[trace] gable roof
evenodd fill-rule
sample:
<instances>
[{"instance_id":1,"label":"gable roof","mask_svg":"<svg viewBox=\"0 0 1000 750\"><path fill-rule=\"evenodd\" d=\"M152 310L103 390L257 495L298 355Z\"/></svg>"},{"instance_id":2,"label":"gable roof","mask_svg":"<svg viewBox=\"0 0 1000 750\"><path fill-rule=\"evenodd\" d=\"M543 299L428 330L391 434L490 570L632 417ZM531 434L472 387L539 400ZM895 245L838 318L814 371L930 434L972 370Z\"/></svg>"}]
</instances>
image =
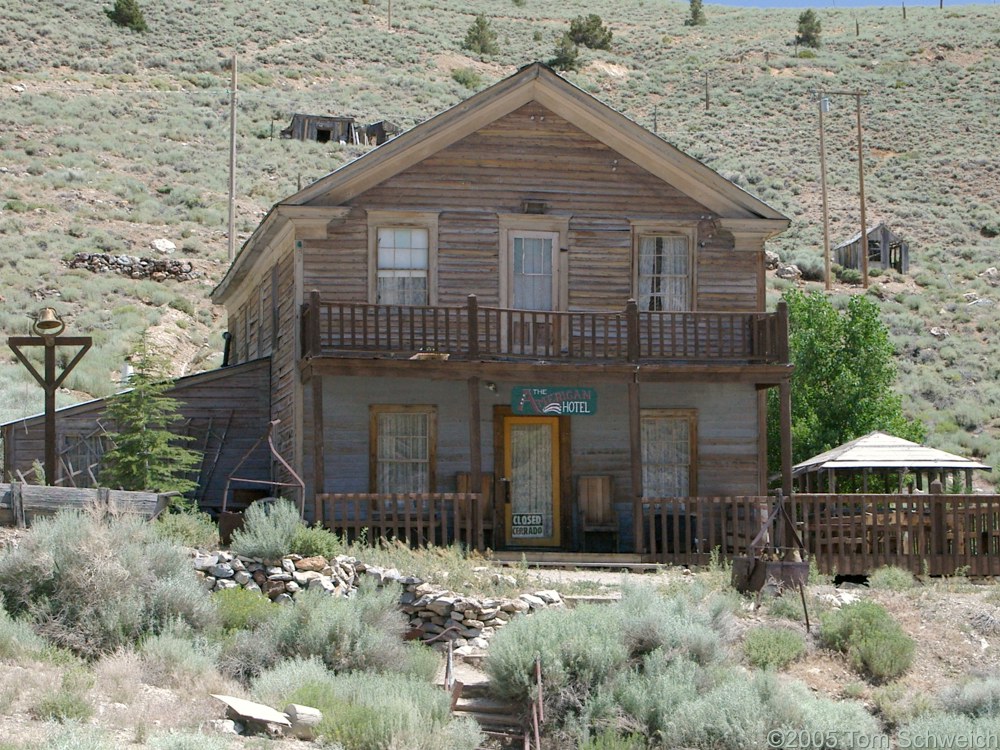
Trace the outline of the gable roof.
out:
<instances>
[{"instance_id":1,"label":"gable roof","mask_svg":"<svg viewBox=\"0 0 1000 750\"><path fill-rule=\"evenodd\" d=\"M272 207L264 219L244 245L212 296L221 302L230 286L247 272L259 248L271 239L290 216L305 218L315 213L317 219L345 202L527 104L535 101L723 218L762 223L772 235L788 227L790 219L706 166L563 78L547 66L536 62L418 125L320 179ZM309 204L322 199L322 206Z\"/></svg>"},{"instance_id":2,"label":"gable roof","mask_svg":"<svg viewBox=\"0 0 1000 750\"><path fill-rule=\"evenodd\" d=\"M875 431L797 464L793 468L793 476L824 470L878 468L901 469L980 469L990 471L991 467L973 460L909 441L889 434Z\"/></svg>"},{"instance_id":3,"label":"gable roof","mask_svg":"<svg viewBox=\"0 0 1000 750\"><path fill-rule=\"evenodd\" d=\"M875 234L885 228L891 240L895 242L903 242L903 239L889 228L884 221L878 223L873 226L868 227L866 234L870 238ZM850 238L840 243L832 249L836 250L843 248L858 242L862 236L859 230Z\"/></svg>"}]
</instances>

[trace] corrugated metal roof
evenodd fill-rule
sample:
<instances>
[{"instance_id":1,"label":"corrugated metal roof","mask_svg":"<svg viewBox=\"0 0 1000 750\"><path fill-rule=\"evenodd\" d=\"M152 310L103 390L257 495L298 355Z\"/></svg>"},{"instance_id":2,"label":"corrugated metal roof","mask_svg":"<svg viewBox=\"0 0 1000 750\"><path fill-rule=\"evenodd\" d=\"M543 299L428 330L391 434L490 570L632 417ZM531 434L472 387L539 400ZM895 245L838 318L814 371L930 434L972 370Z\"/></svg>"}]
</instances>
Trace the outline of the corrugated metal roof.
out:
<instances>
[{"instance_id":1,"label":"corrugated metal roof","mask_svg":"<svg viewBox=\"0 0 1000 750\"><path fill-rule=\"evenodd\" d=\"M906 440L892 435L875 431L795 465L793 469L793 477L810 472L832 469L890 468L895 469L980 469L990 471L991 467L973 460Z\"/></svg>"}]
</instances>

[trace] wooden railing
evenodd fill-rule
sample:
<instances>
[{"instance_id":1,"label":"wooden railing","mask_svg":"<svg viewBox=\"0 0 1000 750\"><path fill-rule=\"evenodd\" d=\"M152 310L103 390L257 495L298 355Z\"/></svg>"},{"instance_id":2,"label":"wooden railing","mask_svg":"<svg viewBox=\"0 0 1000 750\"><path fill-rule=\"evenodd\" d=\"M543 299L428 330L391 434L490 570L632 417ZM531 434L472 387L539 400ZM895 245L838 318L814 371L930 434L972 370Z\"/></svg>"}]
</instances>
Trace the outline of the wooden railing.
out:
<instances>
[{"instance_id":1,"label":"wooden railing","mask_svg":"<svg viewBox=\"0 0 1000 750\"><path fill-rule=\"evenodd\" d=\"M323 302L315 291L302 311L303 357L375 353L408 357L419 352L447 353L449 357L464 359L532 359L619 362L661 361L787 363L787 310L782 302L774 313L640 312L633 300L620 312L585 311L559 312L480 307L472 294L465 307L379 305L349 302Z\"/></svg>"},{"instance_id":2,"label":"wooden railing","mask_svg":"<svg viewBox=\"0 0 1000 750\"><path fill-rule=\"evenodd\" d=\"M347 536L352 541L363 538L373 544L382 539L403 541L411 546L437 545L444 546L459 543L470 549L480 549L483 531L481 507L481 496L476 493L351 494L321 494L316 496L315 517L324 527Z\"/></svg>"}]
</instances>

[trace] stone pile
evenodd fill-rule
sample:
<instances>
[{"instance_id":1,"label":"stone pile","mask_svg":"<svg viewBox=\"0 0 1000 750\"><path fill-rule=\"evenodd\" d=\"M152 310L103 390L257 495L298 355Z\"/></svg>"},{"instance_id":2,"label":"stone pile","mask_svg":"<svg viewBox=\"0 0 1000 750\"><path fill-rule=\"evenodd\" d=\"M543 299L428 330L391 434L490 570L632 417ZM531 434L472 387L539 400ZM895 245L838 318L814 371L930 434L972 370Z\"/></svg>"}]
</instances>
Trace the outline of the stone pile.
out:
<instances>
[{"instance_id":1,"label":"stone pile","mask_svg":"<svg viewBox=\"0 0 1000 750\"><path fill-rule=\"evenodd\" d=\"M69 268L82 268L95 273L117 273L135 279L150 279L154 281L163 281L169 279L180 281L189 281L199 276L190 262L181 260L148 259L135 256L98 253L78 252L68 263Z\"/></svg>"},{"instance_id":2,"label":"stone pile","mask_svg":"<svg viewBox=\"0 0 1000 750\"><path fill-rule=\"evenodd\" d=\"M490 637L515 617L549 607L564 605L558 592L550 590L522 594L515 598L489 598L465 596L441 589L412 576L404 576L397 570L367 565L353 557L343 555L328 559L321 556L307 557L288 555L279 560L267 561L248 558L222 551L208 554L199 552L194 555L193 566L207 589L215 591L238 587L259 592L279 604L293 603L295 594L306 589L320 589L334 596L351 596L364 578L371 578L377 585L396 584L401 587L400 608L408 616L411 631L423 641L444 644L451 641L459 656L472 656L488 648ZM496 582L513 582L509 576L493 573Z\"/></svg>"}]
</instances>

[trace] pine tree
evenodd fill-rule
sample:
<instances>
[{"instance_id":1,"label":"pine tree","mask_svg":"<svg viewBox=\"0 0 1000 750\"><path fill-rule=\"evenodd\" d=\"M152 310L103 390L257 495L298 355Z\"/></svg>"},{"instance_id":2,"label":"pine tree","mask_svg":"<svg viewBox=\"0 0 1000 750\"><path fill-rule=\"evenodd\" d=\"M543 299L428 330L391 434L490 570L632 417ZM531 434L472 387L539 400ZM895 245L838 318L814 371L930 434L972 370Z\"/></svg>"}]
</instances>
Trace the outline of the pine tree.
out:
<instances>
[{"instance_id":1,"label":"pine tree","mask_svg":"<svg viewBox=\"0 0 1000 750\"><path fill-rule=\"evenodd\" d=\"M579 16L571 20L569 35L570 40L577 45L583 46L593 49L610 49L613 35L612 31L604 25L600 16L596 14L591 14L587 16Z\"/></svg>"},{"instance_id":2,"label":"pine tree","mask_svg":"<svg viewBox=\"0 0 1000 750\"><path fill-rule=\"evenodd\" d=\"M463 48L484 56L496 55L499 51L496 32L493 30L491 22L482 14L478 14L473 23L467 31L465 38L462 44Z\"/></svg>"},{"instance_id":3,"label":"pine tree","mask_svg":"<svg viewBox=\"0 0 1000 750\"><path fill-rule=\"evenodd\" d=\"M798 20L798 32L795 40L796 44L800 44L809 47L816 48L820 47L821 23L817 15L811 8L801 13Z\"/></svg>"},{"instance_id":4,"label":"pine tree","mask_svg":"<svg viewBox=\"0 0 1000 750\"><path fill-rule=\"evenodd\" d=\"M568 32L564 32L558 40L555 49L555 56L549 61L549 65L555 69L565 71L578 70L580 66L579 57L579 48L573 41Z\"/></svg>"},{"instance_id":5,"label":"pine tree","mask_svg":"<svg viewBox=\"0 0 1000 750\"><path fill-rule=\"evenodd\" d=\"M141 8L138 3L138 0L115 0L115 4L113 10L104 10L109 18L117 25L129 28L137 32L144 32L148 30L148 26L146 22Z\"/></svg>"},{"instance_id":6,"label":"pine tree","mask_svg":"<svg viewBox=\"0 0 1000 750\"><path fill-rule=\"evenodd\" d=\"M684 24L688 26L697 26L704 25L708 22L704 12L702 0L690 0L690 13L689 18L684 21Z\"/></svg>"},{"instance_id":7,"label":"pine tree","mask_svg":"<svg viewBox=\"0 0 1000 750\"><path fill-rule=\"evenodd\" d=\"M173 433L169 428L184 418L179 414L180 401L166 395L173 382L163 376L165 364L144 338L133 357L134 372L129 381L130 389L109 398L106 407L106 414L117 430L108 434L113 447L103 455L99 481L106 486L127 490L187 493L197 488L197 483L189 478L203 458L198 452L182 446L194 438Z\"/></svg>"}]
</instances>

